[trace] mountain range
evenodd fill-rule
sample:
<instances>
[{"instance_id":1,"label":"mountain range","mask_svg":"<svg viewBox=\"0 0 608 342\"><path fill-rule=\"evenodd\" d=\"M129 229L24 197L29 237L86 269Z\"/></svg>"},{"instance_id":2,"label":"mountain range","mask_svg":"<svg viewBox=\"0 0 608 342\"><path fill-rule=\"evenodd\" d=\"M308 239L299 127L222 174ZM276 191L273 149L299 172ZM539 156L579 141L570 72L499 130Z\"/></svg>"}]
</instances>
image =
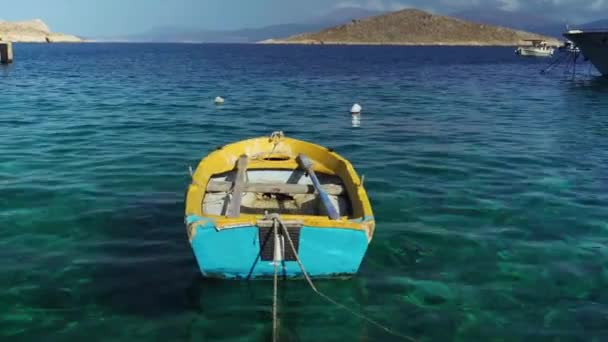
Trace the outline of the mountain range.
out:
<instances>
[{"instance_id":1,"label":"mountain range","mask_svg":"<svg viewBox=\"0 0 608 342\"><path fill-rule=\"evenodd\" d=\"M252 43L272 39L280 39L306 33L312 33L353 22L358 20L386 14L385 11L370 10L358 7L346 7L334 9L328 13L299 22L230 30L208 30L196 28L178 27L159 27L141 33L107 37L88 37L84 38L51 32L46 24L38 19L22 22L12 22L0 21L0 38L13 41L50 42L66 41L75 42L83 41L118 42L184 42L211 43L215 42L228 43ZM476 23L496 26L535 33L563 40L562 34L569 28L608 28L608 19L585 23L570 23L565 20L557 20L546 17L541 14L534 15L521 12L482 9L449 13L450 17L456 18Z\"/></svg>"},{"instance_id":2,"label":"mountain range","mask_svg":"<svg viewBox=\"0 0 608 342\"><path fill-rule=\"evenodd\" d=\"M96 41L121 41L152 42L199 42L214 43L218 42L225 43L251 43L272 38L281 38L305 32L314 32L325 28L342 24L354 20L381 14L384 12L354 7L345 7L336 9L326 14L299 22L265 26L257 28L246 28L234 30L214 30L194 29L179 27L162 27L135 34L113 37L102 37L92 38Z\"/></svg>"},{"instance_id":3,"label":"mountain range","mask_svg":"<svg viewBox=\"0 0 608 342\"><path fill-rule=\"evenodd\" d=\"M500 10L485 10L481 11L477 10L462 11L450 14L453 17L475 22L504 27L536 33L562 39L562 33L566 31L568 23L565 20L561 21L539 15L535 15L523 12L516 12Z\"/></svg>"},{"instance_id":4,"label":"mountain range","mask_svg":"<svg viewBox=\"0 0 608 342\"><path fill-rule=\"evenodd\" d=\"M604 19L602 20L598 20L580 25L575 26L574 28L584 29L597 28L601 28L605 29L608 28L608 19Z\"/></svg>"},{"instance_id":5,"label":"mountain range","mask_svg":"<svg viewBox=\"0 0 608 342\"><path fill-rule=\"evenodd\" d=\"M358 7L347 7L335 9L323 15L299 22L231 30L209 30L180 27L160 27L136 34L110 37L93 37L92 40L101 41L150 42L194 42L251 43L271 39L280 39L304 33L310 33L345 24L355 20L363 19L387 13L383 11L370 10ZM520 11L515 12L501 10L480 9L447 13L452 17L473 22L530 32L563 40L562 33L567 30L568 25L573 28L601 27L608 27L608 20L602 20L590 23L570 23L565 20L557 20L538 14L534 15Z\"/></svg>"}]
</instances>

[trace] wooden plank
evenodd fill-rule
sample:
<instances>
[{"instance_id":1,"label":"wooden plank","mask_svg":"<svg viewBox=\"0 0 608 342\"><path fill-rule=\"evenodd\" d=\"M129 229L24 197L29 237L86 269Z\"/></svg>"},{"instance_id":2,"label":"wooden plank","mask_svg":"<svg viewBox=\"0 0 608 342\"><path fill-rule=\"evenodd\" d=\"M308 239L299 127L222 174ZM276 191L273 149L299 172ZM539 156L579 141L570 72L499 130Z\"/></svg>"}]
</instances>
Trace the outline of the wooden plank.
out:
<instances>
[{"instance_id":1,"label":"wooden plank","mask_svg":"<svg viewBox=\"0 0 608 342\"><path fill-rule=\"evenodd\" d=\"M245 182L246 171L248 160L247 155L241 155L237 162L237 172L234 184L232 191L232 199L229 206L227 216L231 218L238 217L240 216L240 210Z\"/></svg>"},{"instance_id":2,"label":"wooden plank","mask_svg":"<svg viewBox=\"0 0 608 342\"><path fill-rule=\"evenodd\" d=\"M245 183L244 185L243 192L262 193L297 194L313 194L316 190L313 185L299 184L271 183ZM207 186L207 192L228 192L232 187L232 183L223 181L210 181ZM342 185L334 184L326 184L321 187L330 195L338 196L346 193L344 188Z\"/></svg>"}]
</instances>

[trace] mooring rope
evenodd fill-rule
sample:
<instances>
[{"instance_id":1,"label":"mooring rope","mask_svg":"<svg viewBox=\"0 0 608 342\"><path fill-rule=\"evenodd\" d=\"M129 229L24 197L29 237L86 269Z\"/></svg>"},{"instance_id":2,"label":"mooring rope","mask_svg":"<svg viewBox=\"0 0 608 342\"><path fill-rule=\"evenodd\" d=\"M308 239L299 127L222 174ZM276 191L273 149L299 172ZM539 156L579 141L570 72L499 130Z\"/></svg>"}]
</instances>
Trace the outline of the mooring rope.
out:
<instances>
[{"instance_id":1,"label":"mooring rope","mask_svg":"<svg viewBox=\"0 0 608 342\"><path fill-rule=\"evenodd\" d=\"M548 72L554 67L561 63L564 58L569 58L569 56L565 57L564 56L566 55L561 55L559 58L549 63L549 64L545 69L541 70L540 74L544 74Z\"/></svg>"},{"instance_id":2,"label":"mooring rope","mask_svg":"<svg viewBox=\"0 0 608 342\"><path fill-rule=\"evenodd\" d=\"M276 226L278 221L286 237L293 252L297 262L306 280L314 292L318 294L321 297L333 304L364 320L392 335L407 340L416 342L417 340L409 336L401 334L374 320L361 313L357 312L343 304L340 303L318 290L310 277L306 271L300 259L294 244L285 225L277 214L270 215L274 221L275 233L276 235ZM276 288L276 263L275 265L275 290ZM276 296L276 289L275 294Z\"/></svg>"},{"instance_id":3,"label":"mooring rope","mask_svg":"<svg viewBox=\"0 0 608 342\"><path fill-rule=\"evenodd\" d=\"M276 219L273 223L273 228L274 248L273 256L274 270L274 281L273 302L273 306L272 310L273 318L273 342L276 342L278 337L278 320L277 315L278 281L278 276L277 253L277 248L276 244L278 240L278 227L279 223Z\"/></svg>"}]
</instances>

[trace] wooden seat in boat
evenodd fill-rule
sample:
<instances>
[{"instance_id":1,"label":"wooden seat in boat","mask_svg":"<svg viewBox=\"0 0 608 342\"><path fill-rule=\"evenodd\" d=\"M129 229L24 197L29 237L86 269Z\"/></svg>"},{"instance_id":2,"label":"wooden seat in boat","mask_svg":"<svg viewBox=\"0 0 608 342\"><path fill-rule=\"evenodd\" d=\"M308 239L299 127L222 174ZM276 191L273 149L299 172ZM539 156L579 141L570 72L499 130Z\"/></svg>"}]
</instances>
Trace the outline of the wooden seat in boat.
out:
<instances>
[{"instance_id":1,"label":"wooden seat in boat","mask_svg":"<svg viewBox=\"0 0 608 342\"><path fill-rule=\"evenodd\" d=\"M289 173L296 173L301 170L277 170L273 181L258 176L264 170L247 170L247 176L253 182L244 182L237 188L238 170L233 170L228 173L212 177L206 186L206 195L203 201L203 213L218 215L229 215L231 206L235 206L232 212L236 214L236 205L238 205L238 213L249 214L262 214L266 211L287 214L318 215L323 217L326 213L315 189L307 177L297 178L298 184L284 183L294 180ZM330 200L342 215L350 215L351 211L348 195L345 188L336 176L321 175L323 182L322 186L329 196ZM235 190L239 191L240 195L238 197ZM236 202L237 197L240 198L240 202Z\"/></svg>"}]
</instances>

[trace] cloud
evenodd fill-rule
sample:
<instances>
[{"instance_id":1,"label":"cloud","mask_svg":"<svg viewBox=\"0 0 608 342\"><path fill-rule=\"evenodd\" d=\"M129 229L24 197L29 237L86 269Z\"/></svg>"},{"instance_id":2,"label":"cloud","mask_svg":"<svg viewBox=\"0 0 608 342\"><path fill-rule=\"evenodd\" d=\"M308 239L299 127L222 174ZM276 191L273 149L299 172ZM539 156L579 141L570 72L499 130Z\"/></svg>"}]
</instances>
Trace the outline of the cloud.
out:
<instances>
[{"instance_id":1,"label":"cloud","mask_svg":"<svg viewBox=\"0 0 608 342\"><path fill-rule=\"evenodd\" d=\"M414 6L408 5L410 4L405 4L398 2L391 2L386 5L388 9L388 10L395 11L413 7Z\"/></svg>"},{"instance_id":2,"label":"cloud","mask_svg":"<svg viewBox=\"0 0 608 342\"><path fill-rule=\"evenodd\" d=\"M518 0L499 0L500 6L499 4L499 9L506 11L512 12L516 11L520 9L520 4Z\"/></svg>"},{"instance_id":3,"label":"cloud","mask_svg":"<svg viewBox=\"0 0 608 342\"><path fill-rule=\"evenodd\" d=\"M605 7L608 7L605 0L594 0L589 7L590 9L595 11L598 10L602 10L607 8Z\"/></svg>"},{"instance_id":4,"label":"cloud","mask_svg":"<svg viewBox=\"0 0 608 342\"><path fill-rule=\"evenodd\" d=\"M372 0L368 0L364 1L344 1L337 4L334 8L344 8L353 7L360 8L377 11L395 11L407 8L414 7L406 3L398 1Z\"/></svg>"}]
</instances>

